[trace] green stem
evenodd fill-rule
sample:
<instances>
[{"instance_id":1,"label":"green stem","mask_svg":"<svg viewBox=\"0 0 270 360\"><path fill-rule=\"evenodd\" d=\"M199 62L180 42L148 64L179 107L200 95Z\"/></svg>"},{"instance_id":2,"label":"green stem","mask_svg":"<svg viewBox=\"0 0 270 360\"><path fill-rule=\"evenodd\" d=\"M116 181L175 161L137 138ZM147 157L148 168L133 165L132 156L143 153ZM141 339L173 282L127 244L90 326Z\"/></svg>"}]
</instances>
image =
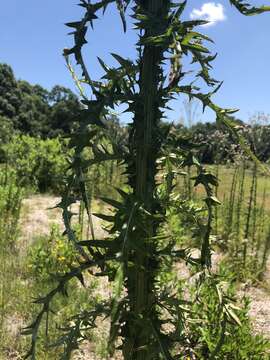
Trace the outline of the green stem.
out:
<instances>
[{"instance_id":1,"label":"green stem","mask_svg":"<svg viewBox=\"0 0 270 360\"><path fill-rule=\"evenodd\" d=\"M252 212L252 205L254 201L255 180L255 177L256 165L254 164L253 170L252 185L251 183L250 194L249 199L247 216L245 229L244 238L243 260L243 262L244 268L246 265L247 252L248 244L248 240L250 233L250 224Z\"/></svg>"},{"instance_id":2,"label":"green stem","mask_svg":"<svg viewBox=\"0 0 270 360\"><path fill-rule=\"evenodd\" d=\"M131 181L134 193L136 197L146 210L152 214L155 214L155 206L154 195L156 186L155 177L157 171L156 164L156 160L159 149L158 142L158 126L161 115L159 108L159 86L162 74L161 63L163 55L163 48L151 45L145 45L140 63L141 67L139 84L140 84L139 102L136 108L133 127L134 131L134 139L135 145L133 151L135 162L136 173L134 181ZM155 252L155 243L150 240L156 233L156 225L152 219L149 219L144 229L138 228L135 238L139 244L141 251L134 254L135 274L132 269L128 275L127 284L130 304L130 308L132 316L128 319L126 326L128 334L124 342L123 353L125 359L144 360L155 359L151 353L151 346L153 339L150 323L148 319L155 317L154 310L154 288L155 266L151 260ZM169 0L148 0L141 5L142 11L149 13L154 17L168 16ZM145 37L157 35L163 30L156 31L152 29L145 29Z\"/></svg>"}]
</instances>

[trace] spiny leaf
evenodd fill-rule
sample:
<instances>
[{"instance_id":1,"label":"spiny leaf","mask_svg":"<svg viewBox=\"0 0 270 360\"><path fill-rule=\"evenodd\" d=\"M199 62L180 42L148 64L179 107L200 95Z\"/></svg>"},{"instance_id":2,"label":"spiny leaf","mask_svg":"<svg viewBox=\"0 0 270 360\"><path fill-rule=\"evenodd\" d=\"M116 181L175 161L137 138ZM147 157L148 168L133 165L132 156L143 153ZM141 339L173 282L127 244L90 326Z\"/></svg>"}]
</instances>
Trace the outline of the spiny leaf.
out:
<instances>
[{"instance_id":1,"label":"spiny leaf","mask_svg":"<svg viewBox=\"0 0 270 360\"><path fill-rule=\"evenodd\" d=\"M64 24L68 27L70 27L78 29L80 27L81 23L80 21L76 22L71 22Z\"/></svg>"},{"instance_id":2,"label":"spiny leaf","mask_svg":"<svg viewBox=\"0 0 270 360\"><path fill-rule=\"evenodd\" d=\"M110 69L104 62L101 58L97 57L98 60L100 64L106 73L110 71Z\"/></svg>"},{"instance_id":3,"label":"spiny leaf","mask_svg":"<svg viewBox=\"0 0 270 360\"><path fill-rule=\"evenodd\" d=\"M269 12L270 10L270 6L262 6L256 7L251 5L243 0L230 0L230 3L238 9L241 13L245 15L250 16L263 13L264 12Z\"/></svg>"},{"instance_id":4,"label":"spiny leaf","mask_svg":"<svg viewBox=\"0 0 270 360\"><path fill-rule=\"evenodd\" d=\"M111 248L115 247L116 243L115 241L111 240L84 240L77 243L81 246L91 247L106 248Z\"/></svg>"},{"instance_id":5,"label":"spiny leaf","mask_svg":"<svg viewBox=\"0 0 270 360\"><path fill-rule=\"evenodd\" d=\"M116 0L117 6L119 11L123 26L124 31L125 33L127 29L125 15L126 6L124 4L124 0Z\"/></svg>"},{"instance_id":6,"label":"spiny leaf","mask_svg":"<svg viewBox=\"0 0 270 360\"><path fill-rule=\"evenodd\" d=\"M82 273L78 273L77 276L76 276L82 285L84 288L85 286L85 284L84 279Z\"/></svg>"},{"instance_id":7,"label":"spiny leaf","mask_svg":"<svg viewBox=\"0 0 270 360\"><path fill-rule=\"evenodd\" d=\"M179 4L172 5L179 8L174 12L173 17L178 18L179 18L185 9L185 8L187 4L187 0L185 0L185 1Z\"/></svg>"},{"instance_id":8,"label":"spiny leaf","mask_svg":"<svg viewBox=\"0 0 270 360\"><path fill-rule=\"evenodd\" d=\"M100 200L112 206L117 209L119 209L123 208L123 204L120 202L116 200L109 198L104 197L100 197Z\"/></svg>"},{"instance_id":9,"label":"spiny leaf","mask_svg":"<svg viewBox=\"0 0 270 360\"><path fill-rule=\"evenodd\" d=\"M224 305L225 310L227 314L236 324L240 326L242 325L240 320L236 314L235 313L230 306L230 304L226 304L228 305Z\"/></svg>"},{"instance_id":10,"label":"spiny leaf","mask_svg":"<svg viewBox=\"0 0 270 360\"><path fill-rule=\"evenodd\" d=\"M206 201L206 202L210 203L210 204L215 206L217 205L221 205L221 202L216 198L218 197L212 196L211 196L207 198Z\"/></svg>"},{"instance_id":11,"label":"spiny leaf","mask_svg":"<svg viewBox=\"0 0 270 360\"><path fill-rule=\"evenodd\" d=\"M115 218L114 216L102 214L100 213L93 213L93 215L105 221L110 222L114 222Z\"/></svg>"},{"instance_id":12,"label":"spiny leaf","mask_svg":"<svg viewBox=\"0 0 270 360\"><path fill-rule=\"evenodd\" d=\"M111 53L112 56L118 61L121 66L127 69L129 68L133 65L132 61L125 59L119 55L114 53Z\"/></svg>"},{"instance_id":13,"label":"spiny leaf","mask_svg":"<svg viewBox=\"0 0 270 360\"><path fill-rule=\"evenodd\" d=\"M116 188L114 189L120 194L123 199L127 199L129 197L129 193L126 192L119 188L114 187Z\"/></svg>"},{"instance_id":14,"label":"spiny leaf","mask_svg":"<svg viewBox=\"0 0 270 360\"><path fill-rule=\"evenodd\" d=\"M153 335L154 335L158 343L162 354L165 360L173 360L173 359L169 351L168 346L165 342L164 339L164 335L161 334L157 329L154 324L154 323L152 319L150 319L151 326L153 331Z\"/></svg>"}]
</instances>

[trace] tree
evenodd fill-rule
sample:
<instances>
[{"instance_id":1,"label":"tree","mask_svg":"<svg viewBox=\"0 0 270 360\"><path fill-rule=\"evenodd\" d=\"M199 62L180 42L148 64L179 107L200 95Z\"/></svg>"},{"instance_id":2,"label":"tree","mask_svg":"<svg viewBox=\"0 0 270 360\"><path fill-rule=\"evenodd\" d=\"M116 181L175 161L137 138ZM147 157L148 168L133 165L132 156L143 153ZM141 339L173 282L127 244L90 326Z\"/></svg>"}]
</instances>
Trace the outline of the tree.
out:
<instances>
[{"instance_id":1,"label":"tree","mask_svg":"<svg viewBox=\"0 0 270 360\"><path fill-rule=\"evenodd\" d=\"M220 108L212 102L211 97L221 87L208 73L214 58L205 45L209 38L195 30L197 26L205 24L203 20L182 21L181 17L187 1L176 5L168 0L139 0L133 1L115 0L105 0L93 3L81 0L80 5L86 11L82 20L66 24L71 28L75 43L73 48L63 51L83 99L84 108L80 112L77 132L72 135L70 145L74 150L74 158L71 167L74 174L67 179L68 185L59 206L62 210L68 238L74 244L81 256L78 266L60 279L58 287L40 300L42 308L36 320L28 330L32 335L32 347L29 353L34 360L36 338L39 325L44 314L49 311L51 299L59 292L63 291L71 278L77 277L83 282L82 273L93 266L99 268L98 276L108 276L114 283L113 299L100 305L96 310L84 315L78 315L61 342L66 344L64 357L68 358L76 347L85 328L92 326L98 316L109 312L111 316L110 349L112 353L117 340L122 340L120 348L125 359L137 360L166 359L185 357L195 358L194 350L198 344L193 344L182 322L184 318L181 304L189 305L174 293L169 291L159 278L160 271L166 263L181 259L194 265L200 275L201 282L206 282L211 289L217 289L221 298L219 333L214 349L207 349L207 358L215 358L223 343L226 324L237 320L227 297L223 297L215 278L211 276L210 234L214 207L218 202L213 195L213 188L217 183L217 179L205 170L193 154L193 143L177 137L162 121L168 101L179 94L200 100L204 108L209 106L216 114L218 123L224 124L235 136L239 137L236 126L230 116L235 110ZM89 74L83 59L82 48L86 41L88 22L92 26L100 11L105 11L109 3L116 3L125 29L125 11L132 2L132 13L139 35L138 46L138 58L135 62L112 53L118 64L117 68L110 67L98 59L104 71L103 81L94 81ZM83 242L78 241L71 222L70 205L77 200L83 200L91 219L85 177L90 165L117 159L125 168L129 190L117 189L121 196L121 201L112 198L103 200L115 209L112 215L98 214L102 219L111 223L108 238L104 240L91 239ZM172 201L171 196L174 186L174 167L192 166L196 167L195 186L201 184L205 190L205 203L206 213L204 221L200 221L200 258L193 259L184 249L179 250L174 240L163 231L166 226L166 212ZM97 134L108 138L106 116L115 104L128 104L128 111L133 114L133 121L130 126L128 147L111 140L111 147L100 146L94 141ZM208 93L204 93L192 84L182 85L185 73L182 67L182 57L190 55L199 68L198 73L207 85L214 88ZM84 95L82 87L69 62L69 55L73 55L82 69L83 83L87 83L92 91L90 100ZM256 8L235 0L230 2L243 13L249 15L266 11L269 7ZM160 184L158 178L160 165L165 172L164 182ZM169 60L170 72L168 77L163 63ZM85 151L90 149L93 155L90 159L85 157ZM164 331L164 323L172 330Z\"/></svg>"},{"instance_id":2,"label":"tree","mask_svg":"<svg viewBox=\"0 0 270 360\"><path fill-rule=\"evenodd\" d=\"M35 135L42 135L42 130L47 119L49 110L46 98L43 98L39 95L42 88L38 86L34 87L24 80L17 81L10 66L4 64L0 64L0 114L9 120L11 128L12 127L20 132ZM46 92L44 88L42 92Z\"/></svg>"},{"instance_id":3,"label":"tree","mask_svg":"<svg viewBox=\"0 0 270 360\"><path fill-rule=\"evenodd\" d=\"M241 147L233 140L235 140L228 131L221 126L219 126L215 123L200 123L200 122L193 126L189 130L189 136L191 136L194 142L194 143L201 144L201 146L198 150L198 154L197 155L200 161L204 164L208 164L233 162L237 156L241 153Z\"/></svg>"},{"instance_id":4,"label":"tree","mask_svg":"<svg viewBox=\"0 0 270 360\"><path fill-rule=\"evenodd\" d=\"M13 73L12 69L9 65L5 64L0 64L0 115L4 116L7 118L12 119L17 115L21 101L21 93Z\"/></svg>"},{"instance_id":5,"label":"tree","mask_svg":"<svg viewBox=\"0 0 270 360\"><path fill-rule=\"evenodd\" d=\"M246 136L251 144L252 149L258 158L259 159L264 162L268 161L270 157L270 146L269 141L270 129L270 125L269 121L270 119L270 115L264 114L263 112L259 112L254 114L249 120L249 126L246 127L245 131L247 135Z\"/></svg>"},{"instance_id":6,"label":"tree","mask_svg":"<svg viewBox=\"0 0 270 360\"><path fill-rule=\"evenodd\" d=\"M21 103L19 107L18 112L14 120L14 127L19 130L23 134L28 134L32 136L39 136L43 137L46 136L48 119L50 115L50 109L45 97L38 92L38 88L33 86L26 81L21 81L21 79L18 83L18 87L21 93ZM46 93L46 90L43 89L43 92ZM40 86L39 91L42 89Z\"/></svg>"},{"instance_id":7,"label":"tree","mask_svg":"<svg viewBox=\"0 0 270 360\"><path fill-rule=\"evenodd\" d=\"M48 126L49 130L48 133L49 137L54 137L58 135L70 134L74 126L74 120L77 114L81 107L78 97L69 89L58 85L53 88L49 94L50 110L50 115L48 121Z\"/></svg>"}]
</instances>

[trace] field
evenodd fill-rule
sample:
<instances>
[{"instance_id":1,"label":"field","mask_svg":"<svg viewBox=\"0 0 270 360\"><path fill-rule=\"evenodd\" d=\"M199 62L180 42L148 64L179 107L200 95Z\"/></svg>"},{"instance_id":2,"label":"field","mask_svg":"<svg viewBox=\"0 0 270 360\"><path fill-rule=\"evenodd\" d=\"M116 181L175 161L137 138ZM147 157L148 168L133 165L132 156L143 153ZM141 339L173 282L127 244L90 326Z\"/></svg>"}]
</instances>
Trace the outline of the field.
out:
<instances>
[{"instance_id":1,"label":"field","mask_svg":"<svg viewBox=\"0 0 270 360\"><path fill-rule=\"evenodd\" d=\"M1 236L0 311L1 321L0 338L0 360L21 359L29 347L29 338L20 333L32 320L37 311L38 305L33 305L32 301L52 288L55 282L54 273L61 275L76 259L73 250L61 234L64 229L60 209L52 209L61 199L53 195L24 192L12 182L1 185ZM268 339L270 332L270 263L267 259L269 250L269 230L268 219L270 212L270 181L267 177L254 175L251 164L250 169L246 169L244 183L241 166L236 168L231 166L208 167L208 171L217 172L220 182L216 195L221 201L213 223L212 246L213 268L226 270L227 281L235 283L239 305L244 295L250 299L249 315L251 320L251 335L259 334ZM40 337L46 351L39 349L38 359L56 359L56 352L47 346L55 337L62 320L71 317L75 310L90 304L95 304L103 298L110 297L112 293L106 279L98 281L89 275L86 279L86 290L74 283L69 289L69 302L65 296L56 300L53 305L57 311L56 316L48 315L52 325L48 333L44 324ZM73 359L103 359L106 355L106 339L108 328L108 321L100 322L96 331L88 333L89 338L74 355ZM191 250L196 247L196 240L189 238L189 234L182 231L185 219L176 218L173 213L169 217L170 231L178 237L179 244L189 245ZM78 204L72 210L80 215L75 218L83 237L89 235L88 225L84 215L84 209ZM192 282L192 275L184 262L176 265L178 281L183 277ZM106 234L103 222L93 215L93 221L96 238L103 238ZM110 212L106 206L96 199L92 205L92 212L101 211ZM191 183L191 196L190 203L200 202L203 195L199 188L195 194ZM186 175L184 183L180 181L177 192L182 193L189 187L186 183L189 179ZM247 222L249 220L248 243L244 238L247 228ZM241 208L239 211L239 201L241 201Z\"/></svg>"}]
</instances>

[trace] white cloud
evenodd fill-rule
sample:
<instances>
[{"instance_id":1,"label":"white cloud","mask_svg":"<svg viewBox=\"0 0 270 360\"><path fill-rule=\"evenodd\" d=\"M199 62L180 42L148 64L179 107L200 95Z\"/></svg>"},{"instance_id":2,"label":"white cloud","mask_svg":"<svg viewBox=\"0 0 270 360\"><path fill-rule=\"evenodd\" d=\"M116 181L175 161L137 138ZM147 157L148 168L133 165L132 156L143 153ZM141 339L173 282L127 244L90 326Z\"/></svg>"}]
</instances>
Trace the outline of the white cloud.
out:
<instances>
[{"instance_id":1,"label":"white cloud","mask_svg":"<svg viewBox=\"0 0 270 360\"><path fill-rule=\"evenodd\" d=\"M200 9L193 9L191 13L190 14L190 18L193 19L201 19L209 21L209 23L203 26L209 26L214 25L218 22L225 21L226 19L225 10L223 5L219 3L209 2L208 3L204 3Z\"/></svg>"}]
</instances>

